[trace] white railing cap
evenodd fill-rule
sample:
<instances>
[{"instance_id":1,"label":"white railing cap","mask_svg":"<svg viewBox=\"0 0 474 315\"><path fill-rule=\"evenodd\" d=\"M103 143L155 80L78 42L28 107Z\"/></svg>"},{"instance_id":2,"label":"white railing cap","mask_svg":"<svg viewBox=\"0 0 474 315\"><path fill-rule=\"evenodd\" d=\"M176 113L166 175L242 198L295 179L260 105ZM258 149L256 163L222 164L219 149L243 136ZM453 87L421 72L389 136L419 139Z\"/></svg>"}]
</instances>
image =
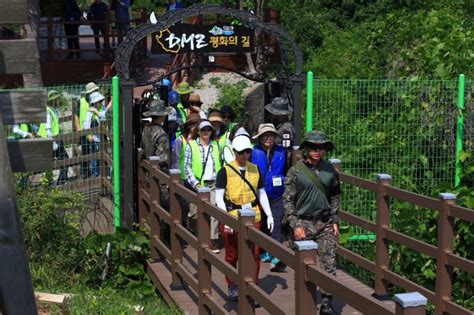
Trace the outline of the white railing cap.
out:
<instances>
[{"instance_id":1,"label":"white railing cap","mask_svg":"<svg viewBox=\"0 0 474 315\"><path fill-rule=\"evenodd\" d=\"M427 305L427 298L418 292L409 292L411 293L407 293L395 294L393 298L395 302L396 302L403 308L425 306Z\"/></svg>"},{"instance_id":2,"label":"white railing cap","mask_svg":"<svg viewBox=\"0 0 474 315\"><path fill-rule=\"evenodd\" d=\"M447 200L456 200L457 198L455 194L451 193L440 193L439 196L440 199Z\"/></svg>"},{"instance_id":3,"label":"white railing cap","mask_svg":"<svg viewBox=\"0 0 474 315\"><path fill-rule=\"evenodd\" d=\"M296 241L294 242L295 248L298 251L317 250L318 248L318 243L312 240L304 240L302 241Z\"/></svg>"},{"instance_id":4,"label":"white railing cap","mask_svg":"<svg viewBox=\"0 0 474 315\"><path fill-rule=\"evenodd\" d=\"M179 169L170 169L169 171L170 175L177 175L181 174L181 170Z\"/></svg>"}]
</instances>

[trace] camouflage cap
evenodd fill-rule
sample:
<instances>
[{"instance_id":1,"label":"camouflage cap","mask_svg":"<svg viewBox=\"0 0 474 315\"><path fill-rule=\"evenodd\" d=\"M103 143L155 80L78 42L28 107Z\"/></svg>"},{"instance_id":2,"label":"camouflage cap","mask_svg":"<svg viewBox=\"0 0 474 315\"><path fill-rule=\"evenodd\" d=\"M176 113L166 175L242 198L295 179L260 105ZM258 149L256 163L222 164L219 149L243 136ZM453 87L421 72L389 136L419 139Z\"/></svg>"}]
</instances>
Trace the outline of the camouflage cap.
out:
<instances>
[{"instance_id":1,"label":"camouflage cap","mask_svg":"<svg viewBox=\"0 0 474 315\"><path fill-rule=\"evenodd\" d=\"M266 105L265 108L269 112L274 115L288 115L292 113L293 109L291 108L287 99L282 97L277 97L273 99L271 103Z\"/></svg>"},{"instance_id":2,"label":"camouflage cap","mask_svg":"<svg viewBox=\"0 0 474 315\"><path fill-rule=\"evenodd\" d=\"M315 130L310 132L304 137L304 138L300 146L300 149L304 149L308 144L312 144L325 145L325 149L330 152L334 147L333 143L329 140L325 133L320 131Z\"/></svg>"},{"instance_id":3,"label":"camouflage cap","mask_svg":"<svg viewBox=\"0 0 474 315\"><path fill-rule=\"evenodd\" d=\"M170 108L165 106L163 101L161 100L153 100L150 105L148 111L146 111L143 115L144 117L163 116L167 116L170 112Z\"/></svg>"}]
</instances>

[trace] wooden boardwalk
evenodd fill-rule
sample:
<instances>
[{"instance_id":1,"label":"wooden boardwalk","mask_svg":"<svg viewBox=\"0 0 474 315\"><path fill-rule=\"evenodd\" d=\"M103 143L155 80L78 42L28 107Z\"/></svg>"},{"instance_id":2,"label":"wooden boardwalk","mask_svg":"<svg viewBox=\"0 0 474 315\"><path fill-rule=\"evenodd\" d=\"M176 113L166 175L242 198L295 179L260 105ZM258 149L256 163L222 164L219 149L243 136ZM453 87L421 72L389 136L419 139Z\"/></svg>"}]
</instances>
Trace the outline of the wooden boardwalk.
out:
<instances>
[{"instance_id":1,"label":"wooden boardwalk","mask_svg":"<svg viewBox=\"0 0 474 315\"><path fill-rule=\"evenodd\" d=\"M198 314L197 295L190 287L185 285L185 290L176 290L174 291L170 289L171 279L171 266L168 260L163 259L161 262L148 262L148 272L156 286L167 303L174 303L186 314ZM277 305L284 310L286 314L295 314L295 303L294 274L293 270L289 268L283 273L270 272L270 263L261 263L259 286L266 292L271 295L274 301L282 301ZM218 269L212 266L212 279L213 281L212 294L221 305L231 314L237 314L237 303L228 301L227 298L227 287L224 276ZM370 296L374 290L341 270L337 270L337 277L343 282L350 285L354 289ZM184 249L183 263L193 275L197 278L197 252L189 246ZM362 314L350 306L335 298L334 303L336 314ZM264 308L257 308L255 314L269 314ZM385 302L394 311L396 306L391 300ZM224 249L218 255L222 261L224 258ZM321 299L318 296L318 303Z\"/></svg>"}]
</instances>

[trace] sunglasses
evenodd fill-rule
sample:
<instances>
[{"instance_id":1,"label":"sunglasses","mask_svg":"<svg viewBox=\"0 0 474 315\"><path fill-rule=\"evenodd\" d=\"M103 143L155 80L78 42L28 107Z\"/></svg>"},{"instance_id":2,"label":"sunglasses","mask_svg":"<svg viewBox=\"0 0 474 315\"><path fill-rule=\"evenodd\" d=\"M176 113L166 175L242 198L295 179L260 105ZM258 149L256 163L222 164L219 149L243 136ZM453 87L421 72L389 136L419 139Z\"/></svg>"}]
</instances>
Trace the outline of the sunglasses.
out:
<instances>
[{"instance_id":1,"label":"sunglasses","mask_svg":"<svg viewBox=\"0 0 474 315\"><path fill-rule=\"evenodd\" d=\"M326 146L324 145L310 145L309 144L308 149L318 151L322 151L326 149Z\"/></svg>"},{"instance_id":2,"label":"sunglasses","mask_svg":"<svg viewBox=\"0 0 474 315\"><path fill-rule=\"evenodd\" d=\"M203 103L199 102L190 101L189 104L198 105L196 106L201 106L202 104Z\"/></svg>"},{"instance_id":3,"label":"sunglasses","mask_svg":"<svg viewBox=\"0 0 474 315\"><path fill-rule=\"evenodd\" d=\"M232 115L225 114L221 116L223 117L221 118L225 118L232 119Z\"/></svg>"},{"instance_id":4,"label":"sunglasses","mask_svg":"<svg viewBox=\"0 0 474 315\"><path fill-rule=\"evenodd\" d=\"M202 129L201 128L201 133L202 131L207 132L212 132L212 129L207 127Z\"/></svg>"},{"instance_id":5,"label":"sunglasses","mask_svg":"<svg viewBox=\"0 0 474 315\"><path fill-rule=\"evenodd\" d=\"M239 155L247 154L251 154L252 150L250 149L246 149L241 151L237 151L235 152Z\"/></svg>"}]
</instances>

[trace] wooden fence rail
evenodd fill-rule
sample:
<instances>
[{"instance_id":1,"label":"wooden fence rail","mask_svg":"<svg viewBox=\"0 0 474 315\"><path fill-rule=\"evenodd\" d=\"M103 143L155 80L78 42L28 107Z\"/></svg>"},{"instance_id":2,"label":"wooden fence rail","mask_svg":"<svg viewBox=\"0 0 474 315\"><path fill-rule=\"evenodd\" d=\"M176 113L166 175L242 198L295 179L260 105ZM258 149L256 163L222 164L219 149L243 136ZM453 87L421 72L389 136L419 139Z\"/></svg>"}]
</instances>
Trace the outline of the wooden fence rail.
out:
<instances>
[{"instance_id":1,"label":"wooden fence rail","mask_svg":"<svg viewBox=\"0 0 474 315\"><path fill-rule=\"evenodd\" d=\"M375 274L375 294L382 296L387 294L388 284L392 284L409 291L417 291L424 295L435 307L435 314L458 314L466 315L474 313L451 301L452 279L453 268L458 268L474 276L474 261L453 254L454 235L453 231L455 218L474 223L474 210L455 205L456 196L449 193L441 193L437 199L421 195L398 188L390 187L391 176L386 174L379 174L375 183L357 177L342 173L339 160L332 161L339 172L341 181L356 187L367 189L376 193L376 201L377 207L376 224L341 210L341 219L376 233L376 258L374 263L342 247L338 247L338 254L366 270ZM391 198L407 202L425 208L438 211L438 244L435 246L390 229L390 202ZM389 258L388 254L389 242L394 242L433 258L437 260L436 287L434 292L389 270Z\"/></svg>"},{"instance_id":2,"label":"wooden fence rail","mask_svg":"<svg viewBox=\"0 0 474 315\"><path fill-rule=\"evenodd\" d=\"M254 218L252 213L240 212L238 220L210 203L210 191L204 188L197 193L186 188L180 181L179 170L170 170L170 176L161 171L156 161L141 160L138 171L139 193L139 213L140 223L150 228L149 234L150 238L152 257L158 260L166 259L170 261L172 278L171 288L182 289L184 284L190 286L198 295L199 314L227 314L226 308L216 302L211 289L213 285L211 265L239 285L238 309L240 314L255 314L254 301L256 301L272 314L284 314L277 301L275 301L252 280L254 267L253 249L256 244L280 259L295 271L295 302L297 314L314 314L317 308L316 297L316 286L330 292L348 304L364 313L393 314L393 310L377 298L357 291L320 268L316 263L316 243L308 244L297 244L294 251L275 241L253 226ZM452 226L453 216L456 215L470 222L474 221L474 210L455 206L451 195L444 195L438 200L390 187L390 176L381 174L376 183L339 172L341 181L359 187L375 191L377 195L377 224L356 216L345 211L341 211L341 218L352 224L366 228L376 233L376 258L373 262L341 246L338 249L338 254L359 266L375 274L375 292L377 297L387 295L388 285L393 284L408 291L418 291L436 306L436 314L448 313L457 314L472 314L472 312L450 301L451 289L451 270L455 267L473 274L474 262L453 254L450 245L453 241ZM441 212L439 220L438 247L430 245L390 229L390 199L394 196L424 207L428 205ZM388 253L389 241L398 242L410 248L425 253L438 260L436 292L431 291L389 270ZM238 245L238 264L236 269L224 261L210 251L210 216L239 232ZM182 225L182 210L177 196L197 205L197 236L193 234ZM183 262L183 242L198 252L197 279ZM404 294L396 295L397 306L395 314L424 314L424 307L405 308L409 303L403 302ZM170 194L170 210L163 208L160 204L160 183L168 185ZM170 224L170 248L161 239L161 221Z\"/></svg>"}]
</instances>

